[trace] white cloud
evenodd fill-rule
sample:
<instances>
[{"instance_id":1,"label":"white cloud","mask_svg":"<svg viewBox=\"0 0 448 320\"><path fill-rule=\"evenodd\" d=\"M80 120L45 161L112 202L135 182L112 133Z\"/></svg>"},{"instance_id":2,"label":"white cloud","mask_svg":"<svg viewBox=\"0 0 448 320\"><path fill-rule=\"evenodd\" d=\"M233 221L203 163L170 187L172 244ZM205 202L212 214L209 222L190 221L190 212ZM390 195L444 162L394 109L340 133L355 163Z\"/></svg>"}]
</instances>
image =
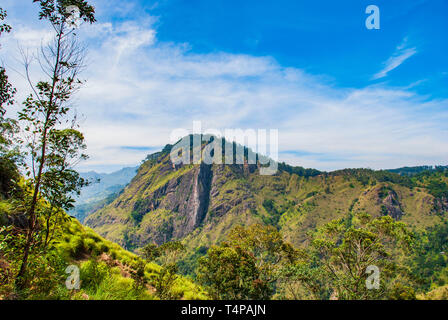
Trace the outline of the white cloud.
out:
<instances>
[{"instance_id":1,"label":"white cloud","mask_svg":"<svg viewBox=\"0 0 448 320\"><path fill-rule=\"evenodd\" d=\"M85 133L91 158L82 165L82 169L114 168L136 164L148 153L143 150L123 150L122 146L145 147L157 147L168 143L171 131L179 127L191 129L193 120L201 120L204 128L252 128L279 129L280 151L303 150L305 155L290 153L281 154L280 159L299 165L327 170L348 167L390 168L405 165L438 164L445 163L448 158L447 101L428 101L405 89L394 89L383 86L373 86L361 89L341 89L330 86L319 77L294 68L285 68L270 57L259 57L221 52L209 54L198 54L191 52L188 44L163 43L157 40L156 32L150 20L142 23L100 24L87 34L89 29L81 30L81 36L89 42L89 67L84 75L88 80L87 85L78 93L77 104L78 111L86 116L81 126ZM412 55L416 49L399 46L397 55L390 59L381 74L385 75ZM23 80L14 75L14 80L19 88Z\"/></svg>"},{"instance_id":2,"label":"white cloud","mask_svg":"<svg viewBox=\"0 0 448 320\"><path fill-rule=\"evenodd\" d=\"M12 40L16 41L16 43L29 49L34 49L38 48L42 45L46 45L52 40L53 36L51 30L45 29L34 29L27 26L19 26L12 34Z\"/></svg>"},{"instance_id":3,"label":"white cloud","mask_svg":"<svg viewBox=\"0 0 448 320\"><path fill-rule=\"evenodd\" d=\"M384 68L379 72L373 76L373 79L378 79L386 77L388 73L398 67L408 59L417 53L416 47L407 48L407 43L408 41L406 37L402 42L396 49L394 53L384 64Z\"/></svg>"}]
</instances>

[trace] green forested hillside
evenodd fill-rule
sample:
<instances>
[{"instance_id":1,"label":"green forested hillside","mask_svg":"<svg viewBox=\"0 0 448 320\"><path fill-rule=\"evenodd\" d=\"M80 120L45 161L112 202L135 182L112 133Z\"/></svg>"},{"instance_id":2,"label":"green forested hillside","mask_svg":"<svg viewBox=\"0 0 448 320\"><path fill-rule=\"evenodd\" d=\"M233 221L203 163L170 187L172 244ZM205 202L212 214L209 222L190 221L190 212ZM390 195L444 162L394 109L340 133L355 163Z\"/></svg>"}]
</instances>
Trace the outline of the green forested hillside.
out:
<instances>
[{"instance_id":1,"label":"green forested hillside","mask_svg":"<svg viewBox=\"0 0 448 320\"><path fill-rule=\"evenodd\" d=\"M448 204L442 194L448 180L444 173L438 173L410 178L387 172L362 169L350 169L327 173L315 172L312 176L292 173L280 166L279 172L273 176L260 176L255 165L189 165L173 168L170 162L169 153L159 155L158 159L145 162L140 168L137 175L115 200L89 217L85 223L104 236L129 248L136 248L150 242L161 243L174 239L184 239L191 247L208 246L220 241L233 226L255 222L276 226L287 239L297 246L306 241L306 232L334 219L360 212L366 212L374 216L389 215L416 229L422 229L439 224L444 219Z\"/></svg>"},{"instance_id":2,"label":"green forested hillside","mask_svg":"<svg viewBox=\"0 0 448 320\"><path fill-rule=\"evenodd\" d=\"M448 171L443 170L422 172L411 177L385 171L376 171L365 169L348 169L328 173L280 164L278 173L272 176L259 175L257 165L191 165L173 166L169 160L169 145L164 152L151 157L139 169L137 175L115 200L89 217L85 222L100 234L130 250L137 250L149 244L160 245L170 241L181 240L187 249L179 266L184 273L194 275L200 257L205 255L208 249L223 242L235 227L259 224L273 227L281 233L283 239L297 248L308 248L311 243L311 234L332 221L342 219L347 221L360 214L366 213L377 218L388 216L404 224L418 239L419 246L437 227L446 226L448 205L447 194ZM419 252L420 258L405 263L413 268L415 277L420 278L416 286L423 291L435 286L444 285L440 272L446 272L446 258L430 242ZM430 269L426 275L421 272L424 265ZM441 235L441 243L447 243L446 235Z\"/></svg>"},{"instance_id":3,"label":"green forested hillside","mask_svg":"<svg viewBox=\"0 0 448 320\"><path fill-rule=\"evenodd\" d=\"M52 226L48 245L43 244L46 237L45 228L41 227L32 253L29 258L30 268L27 275L28 283L26 290L16 290L15 279L21 262L20 258L23 251L23 243L25 239L21 229L26 220L22 212L17 209L16 205L20 198L15 195L1 199L0 204L0 300L5 299L79 299L83 300L94 299L160 299L161 297L155 288L160 277L161 267L140 257L105 239L89 228L81 225L76 219L67 215L63 212L59 213L60 224ZM174 276L174 281L167 289L171 298L206 299L206 293L197 285L185 278ZM80 278L80 290L69 290L66 286L66 280L70 274L65 271L69 265L78 266ZM43 218L39 225L46 225Z\"/></svg>"}]
</instances>

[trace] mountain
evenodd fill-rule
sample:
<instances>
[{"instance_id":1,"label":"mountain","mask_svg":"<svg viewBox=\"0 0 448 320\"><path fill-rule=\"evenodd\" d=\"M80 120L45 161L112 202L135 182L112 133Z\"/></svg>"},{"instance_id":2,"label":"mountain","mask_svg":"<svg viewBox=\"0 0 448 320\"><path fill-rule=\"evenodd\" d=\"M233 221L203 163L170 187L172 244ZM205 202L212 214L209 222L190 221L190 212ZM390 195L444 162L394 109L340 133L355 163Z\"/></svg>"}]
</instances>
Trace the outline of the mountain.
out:
<instances>
[{"instance_id":1,"label":"mountain","mask_svg":"<svg viewBox=\"0 0 448 320\"><path fill-rule=\"evenodd\" d=\"M81 173L81 177L91 182L89 186L83 188L80 195L76 200L75 208L69 212L70 214L76 217L79 221L83 222L86 217L91 213L111 202L130 181L135 175L138 167L127 167L118 171L106 174L107 173L98 173L94 171Z\"/></svg>"},{"instance_id":2,"label":"mountain","mask_svg":"<svg viewBox=\"0 0 448 320\"><path fill-rule=\"evenodd\" d=\"M384 170L350 169L327 172L280 164L276 175L264 176L259 174L259 165L232 165L202 164L174 165L170 159L171 146L167 145L163 151L148 157L138 170L137 174L115 199L86 218L85 223L106 238L132 250L150 243L160 244L172 240L183 240L192 254L221 241L232 228L239 225L247 225L257 222L272 225L278 228L286 239L298 247L306 243L308 232L334 219L348 216L361 211L366 212L374 216L387 215L404 222L415 229L424 229L438 224L445 219L448 208L447 171L429 173L425 176L408 177Z\"/></svg>"}]
</instances>

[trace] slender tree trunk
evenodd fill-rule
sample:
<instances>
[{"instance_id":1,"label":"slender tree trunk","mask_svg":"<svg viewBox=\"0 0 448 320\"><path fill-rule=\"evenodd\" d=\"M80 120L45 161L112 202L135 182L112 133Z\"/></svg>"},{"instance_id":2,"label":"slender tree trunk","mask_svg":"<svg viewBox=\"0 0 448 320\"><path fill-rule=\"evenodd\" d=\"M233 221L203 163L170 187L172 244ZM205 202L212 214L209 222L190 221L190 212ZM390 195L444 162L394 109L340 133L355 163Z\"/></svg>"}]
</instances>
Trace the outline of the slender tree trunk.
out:
<instances>
[{"instance_id":1,"label":"slender tree trunk","mask_svg":"<svg viewBox=\"0 0 448 320\"><path fill-rule=\"evenodd\" d=\"M44 250L46 250L48 244L50 229L50 221L52 212L52 208L51 207L50 212L46 220L46 234L44 244Z\"/></svg>"},{"instance_id":2,"label":"slender tree trunk","mask_svg":"<svg viewBox=\"0 0 448 320\"><path fill-rule=\"evenodd\" d=\"M16 285L17 289L22 290L25 286L25 282L23 278L26 272L28 261L29 254L33 238L34 231L36 224L36 217L35 210L38 198L45 158L46 142L46 137L48 129L46 127L43 134L42 155L41 160L39 165L39 169L34 190L33 197L29 212L29 222L27 236L27 240L25 245L24 252L20 269L18 274L16 278ZM50 113L49 111L47 114L47 119L49 119Z\"/></svg>"},{"instance_id":3,"label":"slender tree trunk","mask_svg":"<svg viewBox=\"0 0 448 320\"><path fill-rule=\"evenodd\" d=\"M27 235L27 239L24 250L22 261L19 272L16 277L16 281L15 282L16 288L20 290L24 288L26 284L24 278L27 268L29 254L33 239L34 230L36 225L36 216L35 211L37 203L46 156L47 135L49 128L48 126L52 112L55 89L58 78L58 74L60 54L62 35L62 26L58 35L57 44L57 51L55 65L53 72L52 87L51 93L48 101L47 110L42 137L41 157L39 165L38 174L35 183L33 197L29 212L29 222Z\"/></svg>"}]
</instances>

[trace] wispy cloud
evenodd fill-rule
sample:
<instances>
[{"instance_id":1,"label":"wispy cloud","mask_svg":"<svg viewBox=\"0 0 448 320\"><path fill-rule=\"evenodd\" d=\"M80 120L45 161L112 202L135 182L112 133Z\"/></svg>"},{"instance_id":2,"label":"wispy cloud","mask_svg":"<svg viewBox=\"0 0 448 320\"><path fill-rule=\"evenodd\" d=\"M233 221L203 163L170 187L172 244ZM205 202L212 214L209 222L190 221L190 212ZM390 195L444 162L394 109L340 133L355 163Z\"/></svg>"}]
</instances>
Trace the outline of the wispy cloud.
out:
<instances>
[{"instance_id":1,"label":"wispy cloud","mask_svg":"<svg viewBox=\"0 0 448 320\"><path fill-rule=\"evenodd\" d=\"M78 111L86 116L81 126L87 140L90 158L80 169L107 171L139 163L150 150L147 146L162 146L169 142L171 130L178 128L191 128L193 119L202 121L203 129L248 128L279 129L280 161L326 170L350 167L390 168L404 165L441 164L448 160L447 100L430 101L405 88L389 88L385 84L358 89L335 88L316 76L299 69L281 66L274 58L222 52L199 54L191 52L188 44L163 43L157 39L157 31L151 22L125 21L98 25L93 32L80 30L80 35L90 43L89 58L91 62L85 74L88 82L78 95ZM383 77L415 53L417 49L408 47L405 40L377 77ZM22 79L11 73L11 78L22 93L26 91ZM17 27L11 37L19 37L33 26ZM13 57L14 53L5 42L5 57Z\"/></svg>"},{"instance_id":2,"label":"wispy cloud","mask_svg":"<svg viewBox=\"0 0 448 320\"><path fill-rule=\"evenodd\" d=\"M417 49L414 47L408 47L408 40L406 37L402 42L396 49L394 53L384 64L384 68L372 77L374 80L386 77L388 73L398 67L408 59L417 53Z\"/></svg>"}]
</instances>

